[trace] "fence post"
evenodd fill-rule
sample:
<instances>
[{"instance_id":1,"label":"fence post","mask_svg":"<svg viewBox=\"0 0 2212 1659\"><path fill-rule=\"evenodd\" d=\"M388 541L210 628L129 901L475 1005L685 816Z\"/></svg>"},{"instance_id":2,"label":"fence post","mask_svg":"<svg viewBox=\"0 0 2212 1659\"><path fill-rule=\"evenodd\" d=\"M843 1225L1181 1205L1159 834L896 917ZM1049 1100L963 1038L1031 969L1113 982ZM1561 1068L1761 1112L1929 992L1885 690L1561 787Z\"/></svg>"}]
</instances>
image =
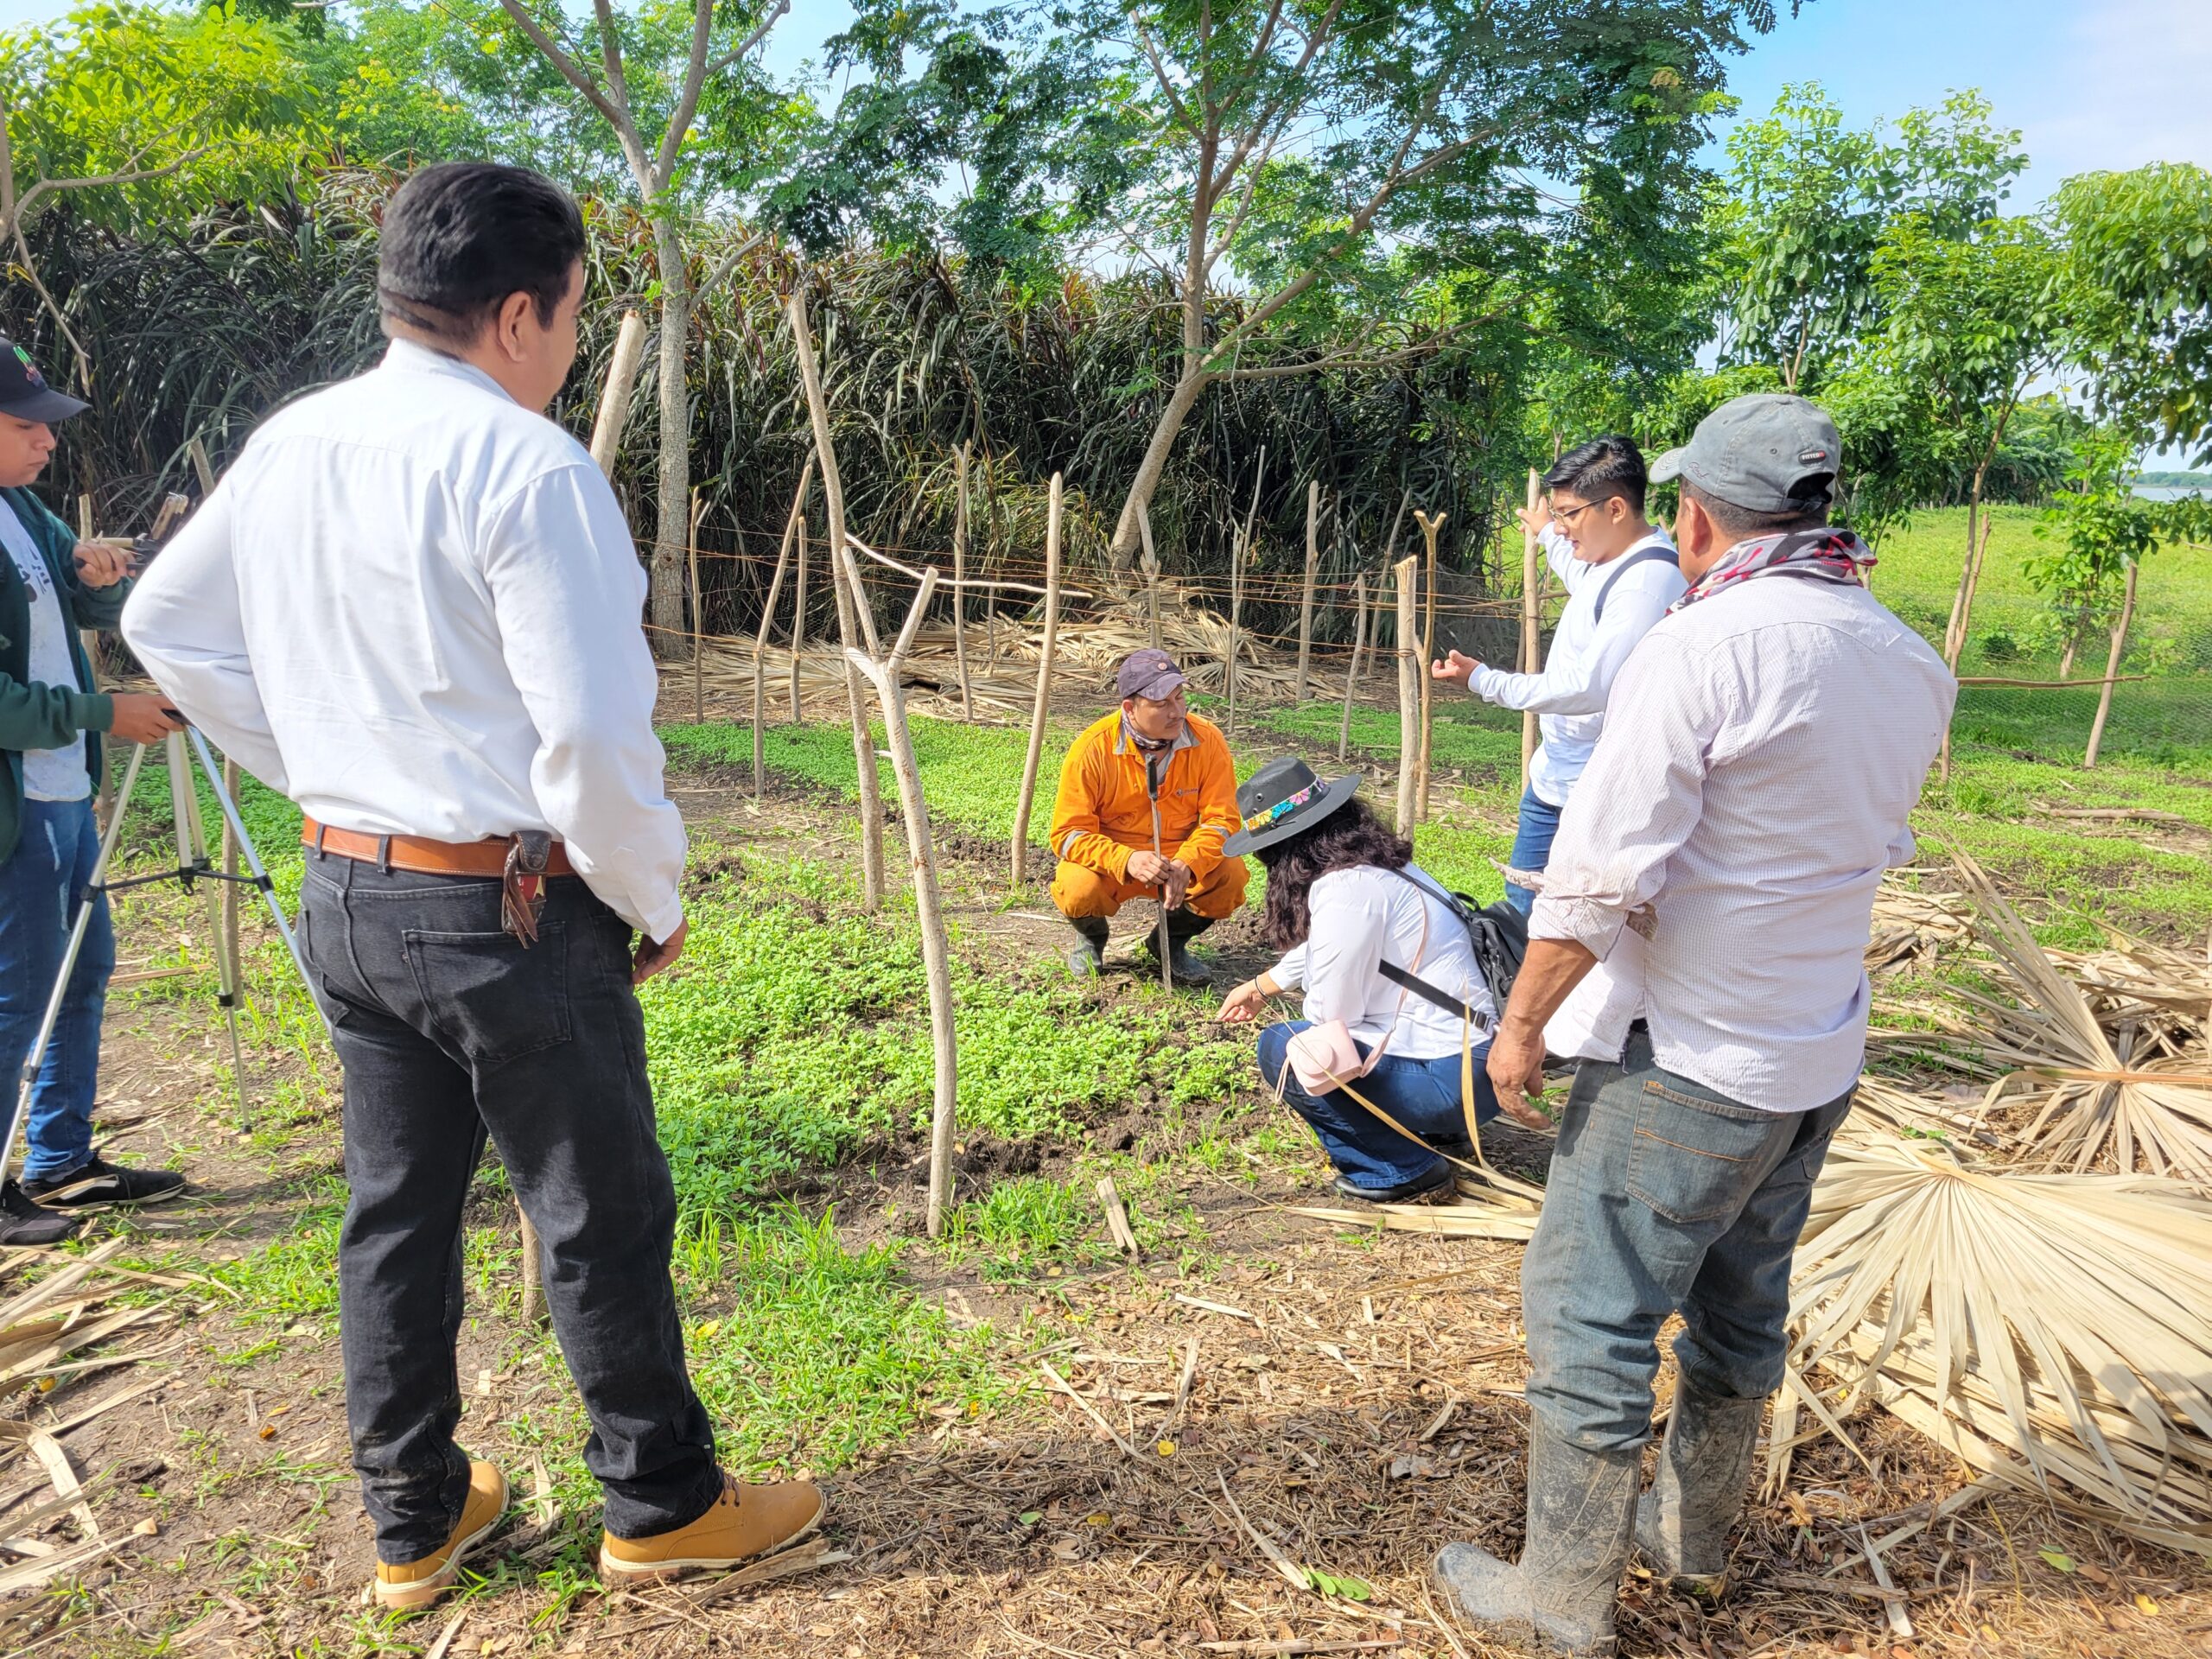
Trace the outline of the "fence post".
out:
<instances>
[{"instance_id":1,"label":"fence post","mask_svg":"<svg viewBox=\"0 0 2212 1659\"><path fill-rule=\"evenodd\" d=\"M801 718L800 658L804 643L806 597L807 560L807 522L802 512L796 519L794 610L791 635L789 678L789 698L791 721L795 725Z\"/></svg>"},{"instance_id":2,"label":"fence post","mask_svg":"<svg viewBox=\"0 0 2212 1659\"><path fill-rule=\"evenodd\" d=\"M755 642L753 709L753 795L756 801L761 798L764 785L763 729L765 719L765 680L766 654L775 607L796 533L804 523L798 513L811 480L812 462L810 459L793 500L771 583L764 605Z\"/></svg>"},{"instance_id":3,"label":"fence post","mask_svg":"<svg viewBox=\"0 0 2212 1659\"><path fill-rule=\"evenodd\" d=\"M1319 499L1319 480L1310 480L1307 498L1306 553L1300 603L1294 702L1301 704L1307 699L1313 606L1317 578Z\"/></svg>"},{"instance_id":4,"label":"fence post","mask_svg":"<svg viewBox=\"0 0 2212 1659\"><path fill-rule=\"evenodd\" d=\"M1357 609L1355 646L1347 675L1337 758L1340 763L1346 760L1352 706L1367 639L1368 622L1368 595L1362 573L1355 575L1355 589Z\"/></svg>"},{"instance_id":5,"label":"fence post","mask_svg":"<svg viewBox=\"0 0 2212 1659\"><path fill-rule=\"evenodd\" d=\"M1234 734L1236 711L1236 672L1240 645L1243 568L1247 549L1244 532L1233 534L1230 580L1231 595L1228 648L1224 662L1226 704L1224 732Z\"/></svg>"},{"instance_id":6,"label":"fence post","mask_svg":"<svg viewBox=\"0 0 2212 1659\"><path fill-rule=\"evenodd\" d=\"M2136 598L2139 562L2130 562L2127 566L2122 607L2113 631L2105 677L2085 754L2084 769L2092 769L2096 766L2101 741L2108 719L2114 690L2114 680L2124 655L2126 640Z\"/></svg>"},{"instance_id":7,"label":"fence post","mask_svg":"<svg viewBox=\"0 0 2212 1659\"><path fill-rule=\"evenodd\" d=\"M1012 883L1018 887L1025 878L1027 849L1027 838L1043 747L1058 628L1061 568L1062 474L1054 473L1050 486L1046 546L1046 588L1044 630L1031 728L1014 828L1011 851Z\"/></svg>"},{"instance_id":8,"label":"fence post","mask_svg":"<svg viewBox=\"0 0 2212 1659\"><path fill-rule=\"evenodd\" d=\"M968 534L969 441L963 441L957 458L957 496L953 548L954 575L953 589L953 624L957 668L960 687L963 720L974 723L971 686L965 643L965 566Z\"/></svg>"},{"instance_id":9,"label":"fence post","mask_svg":"<svg viewBox=\"0 0 2212 1659\"><path fill-rule=\"evenodd\" d=\"M1397 588L1396 625L1401 744L1396 804L1396 831L1402 837L1413 834L1418 760L1418 705L1421 693L1415 677L1421 671L1415 588L1419 568L1419 557L1411 556L1394 567Z\"/></svg>"},{"instance_id":10,"label":"fence post","mask_svg":"<svg viewBox=\"0 0 2212 1659\"><path fill-rule=\"evenodd\" d=\"M698 527L705 508L700 486L692 489L687 545L689 577L691 594L693 661L694 723L703 722L703 599L699 570ZM756 798L759 792L756 766ZM756 709L756 753L758 741Z\"/></svg>"},{"instance_id":11,"label":"fence post","mask_svg":"<svg viewBox=\"0 0 2212 1659\"><path fill-rule=\"evenodd\" d=\"M1420 741L1418 766L1417 818L1425 822L1430 812L1430 779L1433 730L1433 677L1427 670L1434 654L1438 594L1437 539L1449 513L1429 514L1416 509L1415 519L1425 538L1427 549L1427 627L1421 646L1421 659L1417 665L1420 696Z\"/></svg>"},{"instance_id":12,"label":"fence post","mask_svg":"<svg viewBox=\"0 0 2212 1659\"><path fill-rule=\"evenodd\" d=\"M1541 671L1541 598L1538 584L1538 545L1536 534L1523 524L1522 588L1519 672L1530 675ZM1528 787L1538 734L1538 715L1533 711L1524 711L1522 733L1522 783L1524 794ZM1533 513L1540 497L1540 475L1531 467L1528 475L1526 505Z\"/></svg>"}]
</instances>

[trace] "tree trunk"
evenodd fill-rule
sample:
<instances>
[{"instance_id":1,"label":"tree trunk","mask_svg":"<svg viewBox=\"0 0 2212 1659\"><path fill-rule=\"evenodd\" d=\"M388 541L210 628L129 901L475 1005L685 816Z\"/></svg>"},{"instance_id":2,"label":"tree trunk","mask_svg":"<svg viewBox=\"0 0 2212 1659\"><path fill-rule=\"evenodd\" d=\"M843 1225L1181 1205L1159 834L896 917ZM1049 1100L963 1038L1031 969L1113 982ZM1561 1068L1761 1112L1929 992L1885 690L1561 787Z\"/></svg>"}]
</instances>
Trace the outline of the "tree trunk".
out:
<instances>
[{"instance_id":1,"label":"tree trunk","mask_svg":"<svg viewBox=\"0 0 2212 1659\"><path fill-rule=\"evenodd\" d=\"M690 490L687 359L691 302L683 248L674 225L657 224L655 237L657 262L663 287L658 367L659 433L658 480L658 524L651 563L651 613L657 650L662 656L675 657L683 631L683 594L680 573L687 526L687 505Z\"/></svg>"},{"instance_id":2,"label":"tree trunk","mask_svg":"<svg viewBox=\"0 0 2212 1659\"><path fill-rule=\"evenodd\" d=\"M2127 565L2122 607L2112 632L2106 673L2085 754L2084 767L2090 770L2096 766L2113 697L2114 682L2124 656L2126 637L2136 598L2139 564L2132 562Z\"/></svg>"},{"instance_id":3,"label":"tree trunk","mask_svg":"<svg viewBox=\"0 0 2212 1659\"><path fill-rule=\"evenodd\" d=\"M1199 397L1216 376L1200 371L1185 372L1175 386L1160 416L1122 509L1110 550L1111 564L1116 571L1127 570L1138 558L1141 538L1139 518L1147 512L1159 486L1173 443Z\"/></svg>"},{"instance_id":4,"label":"tree trunk","mask_svg":"<svg viewBox=\"0 0 2212 1659\"><path fill-rule=\"evenodd\" d=\"M1947 629L1945 661L1955 676L1970 627L1971 612L1992 525L1979 510L1981 476L1978 473L1969 498L1969 551L1962 574L1961 588L1955 597L1951 626ZM1950 775L1951 744L1948 725L1938 753L1938 782L1948 785ZM1971 539L1978 521L1980 524L1979 541Z\"/></svg>"}]
</instances>

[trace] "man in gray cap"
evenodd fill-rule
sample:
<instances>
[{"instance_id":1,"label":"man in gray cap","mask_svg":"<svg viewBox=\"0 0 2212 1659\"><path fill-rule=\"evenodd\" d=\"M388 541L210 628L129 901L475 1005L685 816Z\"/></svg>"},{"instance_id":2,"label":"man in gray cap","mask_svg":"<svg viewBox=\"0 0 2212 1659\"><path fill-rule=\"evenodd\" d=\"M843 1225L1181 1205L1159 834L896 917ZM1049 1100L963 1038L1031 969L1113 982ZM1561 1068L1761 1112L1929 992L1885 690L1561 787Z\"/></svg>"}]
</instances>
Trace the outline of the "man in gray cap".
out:
<instances>
[{"instance_id":1,"label":"man in gray cap","mask_svg":"<svg viewBox=\"0 0 2212 1659\"><path fill-rule=\"evenodd\" d=\"M1221 853L1225 838L1240 830L1234 765L1220 729L1188 710L1185 677L1173 659L1156 648L1133 652L1116 673L1120 705L1079 734L1063 764L1049 836L1058 863L1051 895L1079 936L1067 959L1079 978L1099 972L1111 918L1134 897L1158 895L1166 909L1170 971L1179 983L1204 984L1211 971L1186 949L1190 940L1241 905L1247 880L1243 861Z\"/></svg>"},{"instance_id":2,"label":"man in gray cap","mask_svg":"<svg viewBox=\"0 0 2212 1659\"><path fill-rule=\"evenodd\" d=\"M1525 1544L1517 1566L1459 1542L1439 1554L1435 1573L1461 1615L1491 1636L1577 1655L1613 1653L1614 1601L1633 1541L1662 1578L1704 1594L1719 1594L1766 1400L1783 1378L1790 1259L1829 1141L1848 1111L1862 1062L1870 995L1861 961L1880 875L1913 854L1908 820L1950 715L1956 684L1932 649L1872 598L1860 578L1872 555L1852 533L1827 527L1840 445L1829 417L1798 397L1761 394L1726 403L1652 467L1652 480L1681 480L1675 536L1688 589L1639 644L1617 682L1605 725L1561 829L1530 921L1530 944L1486 1065L1505 1111L1539 1126L1546 1021L1597 963L1637 982L1607 1005L1619 1025L1599 1034L1614 1060L1583 1060L1564 1106L1541 1221L1522 1267L1532 1425ZM1680 1377L1653 1491L1637 1502L1662 1325L1678 1310L1686 1325L1673 1346Z\"/></svg>"}]
</instances>

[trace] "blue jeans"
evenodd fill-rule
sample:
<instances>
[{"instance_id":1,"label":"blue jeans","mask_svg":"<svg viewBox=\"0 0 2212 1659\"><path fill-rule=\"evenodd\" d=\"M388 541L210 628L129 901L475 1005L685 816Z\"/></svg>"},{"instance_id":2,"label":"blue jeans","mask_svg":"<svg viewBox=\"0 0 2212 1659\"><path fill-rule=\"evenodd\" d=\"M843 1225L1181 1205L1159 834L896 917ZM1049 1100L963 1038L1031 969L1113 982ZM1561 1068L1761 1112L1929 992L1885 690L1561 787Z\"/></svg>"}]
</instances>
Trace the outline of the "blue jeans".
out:
<instances>
[{"instance_id":1,"label":"blue jeans","mask_svg":"<svg viewBox=\"0 0 2212 1659\"><path fill-rule=\"evenodd\" d=\"M99 851L92 801L41 802L25 799L18 847L0 866L0 1059L12 1113L27 1060L62 961L82 884L90 878ZM30 1099L24 1179L49 1179L76 1172L92 1156L92 1125L105 989L115 964L114 940L106 895L95 898L94 911Z\"/></svg>"},{"instance_id":2,"label":"blue jeans","mask_svg":"<svg viewBox=\"0 0 2212 1659\"><path fill-rule=\"evenodd\" d=\"M1531 788L1526 788L1520 806L1516 835L1508 862L1511 868L1534 874L1546 869L1559 826L1562 808L1542 801ZM1505 887L1505 900L1525 918L1530 913L1535 894L1530 890L1508 882Z\"/></svg>"},{"instance_id":3,"label":"blue jeans","mask_svg":"<svg viewBox=\"0 0 2212 1659\"><path fill-rule=\"evenodd\" d=\"M1583 1061L1566 1103L1539 1225L1523 1259L1523 1316L1531 1367L1526 1398L1548 1430L1586 1452L1629 1451L1649 1440L1659 1332L1677 1309L1687 1324L1673 1348L1683 1380L1710 1396L1763 1400L1783 1381L1791 1259L1831 1138L1849 1111L1853 1091L1813 1110L1782 1115L1744 1105L1656 1066L1648 1033L1632 1031L1621 1065Z\"/></svg>"},{"instance_id":4,"label":"blue jeans","mask_svg":"<svg viewBox=\"0 0 2212 1659\"><path fill-rule=\"evenodd\" d=\"M1257 1055L1263 1084L1272 1090L1279 1085L1281 1097L1313 1127L1332 1160L1353 1185L1379 1190L1432 1177L1443 1161L1388 1128L1339 1088L1320 1096L1308 1093L1286 1064L1290 1037L1310 1027L1310 1022L1300 1020L1272 1024L1259 1035ZM1457 1054L1433 1060L1405 1059L1387 1052L1373 1071L1354 1085L1360 1093L1428 1142L1465 1142L1466 1132L1461 1102L1461 1059ZM1484 1070L1489 1046L1487 1039L1472 1049L1478 1122L1487 1122L1498 1113L1497 1098ZM1359 1044L1365 1057L1370 1046Z\"/></svg>"}]
</instances>

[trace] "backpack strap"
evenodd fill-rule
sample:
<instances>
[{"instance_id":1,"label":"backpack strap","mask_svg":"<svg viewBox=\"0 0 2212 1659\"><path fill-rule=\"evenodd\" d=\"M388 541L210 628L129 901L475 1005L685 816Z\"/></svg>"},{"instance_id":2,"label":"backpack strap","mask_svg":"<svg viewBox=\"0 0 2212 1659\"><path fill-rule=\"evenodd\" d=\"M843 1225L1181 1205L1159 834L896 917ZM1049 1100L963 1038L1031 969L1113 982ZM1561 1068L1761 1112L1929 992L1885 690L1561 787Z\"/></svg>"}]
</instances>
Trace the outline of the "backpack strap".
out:
<instances>
[{"instance_id":1,"label":"backpack strap","mask_svg":"<svg viewBox=\"0 0 2212 1659\"><path fill-rule=\"evenodd\" d=\"M1648 561L1662 561L1679 568L1679 556L1676 550L1662 543L1652 543L1618 562L1599 588L1593 613L1593 625L1602 621L1605 601L1611 588L1630 568Z\"/></svg>"}]
</instances>

